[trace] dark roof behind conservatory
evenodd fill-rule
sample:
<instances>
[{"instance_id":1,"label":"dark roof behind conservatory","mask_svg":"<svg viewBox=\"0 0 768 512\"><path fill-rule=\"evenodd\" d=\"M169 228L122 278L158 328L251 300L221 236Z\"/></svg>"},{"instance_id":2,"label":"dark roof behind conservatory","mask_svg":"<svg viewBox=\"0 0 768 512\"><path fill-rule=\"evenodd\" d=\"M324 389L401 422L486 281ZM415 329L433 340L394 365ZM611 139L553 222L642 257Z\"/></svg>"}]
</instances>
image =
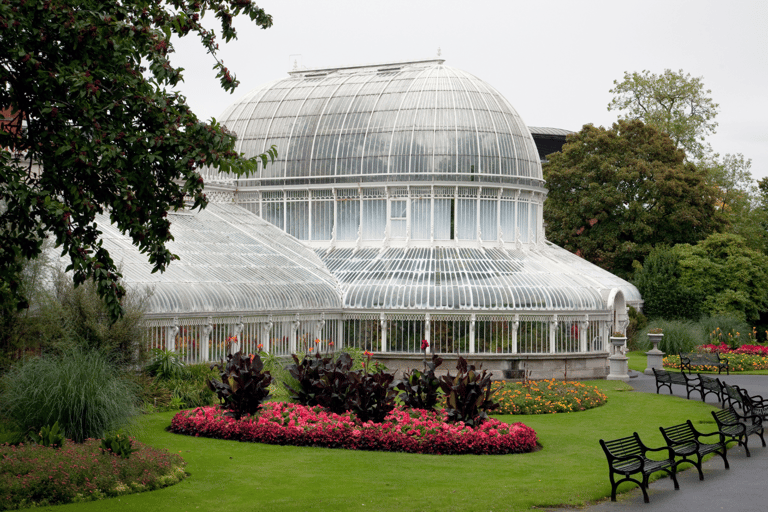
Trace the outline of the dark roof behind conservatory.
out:
<instances>
[{"instance_id":1,"label":"dark roof behind conservatory","mask_svg":"<svg viewBox=\"0 0 768 512\"><path fill-rule=\"evenodd\" d=\"M442 59L371 66L294 71L286 78L269 83L252 91L228 108L220 118L221 123L238 135L237 150L248 155L260 154L274 144L278 147L279 157L276 163L268 166L259 178L262 185L343 183L399 181L478 181L542 186L542 176L536 147L527 128L513 107L496 89L469 73L444 65Z\"/></svg>"},{"instance_id":2,"label":"dark roof behind conservatory","mask_svg":"<svg viewBox=\"0 0 768 512\"><path fill-rule=\"evenodd\" d=\"M154 291L149 303L147 314L217 314L308 311L338 311L342 307L336 281L316 254L288 234L237 205L211 202L205 210L169 213L174 240L167 247L181 259L171 263L165 272L152 274L146 255L140 254L129 238L121 233L104 216L98 220L104 244L116 262L121 264L125 281L132 287L147 285Z\"/></svg>"}]
</instances>

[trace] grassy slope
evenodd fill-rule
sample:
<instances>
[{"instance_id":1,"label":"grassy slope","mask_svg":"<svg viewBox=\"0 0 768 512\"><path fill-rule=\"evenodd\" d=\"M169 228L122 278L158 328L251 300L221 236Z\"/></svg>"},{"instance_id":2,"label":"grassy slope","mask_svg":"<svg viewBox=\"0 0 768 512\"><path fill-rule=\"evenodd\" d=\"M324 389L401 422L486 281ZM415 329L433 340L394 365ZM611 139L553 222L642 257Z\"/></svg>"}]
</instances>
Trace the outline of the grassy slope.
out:
<instances>
[{"instance_id":1,"label":"grassy slope","mask_svg":"<svg viewBox=\"0 0 768 512\"><path fill-rule=\"evenodd\" d=\"M582 413L532 416L502 416L503 421L521 421L536 429L543 450L530 454L499 456L438 456L296 447L285 447L188 437L165 432L173 413L147 415L141 441L182 453L188 464L187 469L191 476L183 482L167 489L109 500L50 508L57 511L120 511L297 510L476 510L528 510L532 505L575 504L605 498L610 492L605 459L597 439L622 437L637 431L650 446L660 446L662 442L658 427L676 424L690 418L696 423L711 422L710 406L696 401L627 391L626 385L618 382L595 381L609 396L608 405ZM714 426L706 425L701 430L712 431Z\"/></svg>"}]
</instances>

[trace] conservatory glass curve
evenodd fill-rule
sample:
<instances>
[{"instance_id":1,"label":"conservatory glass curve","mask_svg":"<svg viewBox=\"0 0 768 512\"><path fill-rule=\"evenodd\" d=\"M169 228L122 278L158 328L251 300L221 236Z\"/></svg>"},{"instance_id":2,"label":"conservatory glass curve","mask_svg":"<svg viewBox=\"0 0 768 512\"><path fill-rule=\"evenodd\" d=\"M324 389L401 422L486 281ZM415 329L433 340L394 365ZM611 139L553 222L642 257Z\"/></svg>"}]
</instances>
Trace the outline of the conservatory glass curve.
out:
<instances>
[{"instance_id":1,"label":"conservatory glass curve","mask_svg":"<svg viewBox=\"0 0 768 512\"><path fill-rule=\"evenodd\" d=\"M340 311L341 303L335 280L315 253L289 235L235 204L211 203L202 211L168 212L173 240L167 244L170 251L181 258L169 265L165 272L151 274L152 267L127 236L120 233L104 215L97 219L105 247L121 267L125 281L133 287L147 285L153 292L146 309L152 314L244 314L295 311Z\"/></svg>"}]
</instances>

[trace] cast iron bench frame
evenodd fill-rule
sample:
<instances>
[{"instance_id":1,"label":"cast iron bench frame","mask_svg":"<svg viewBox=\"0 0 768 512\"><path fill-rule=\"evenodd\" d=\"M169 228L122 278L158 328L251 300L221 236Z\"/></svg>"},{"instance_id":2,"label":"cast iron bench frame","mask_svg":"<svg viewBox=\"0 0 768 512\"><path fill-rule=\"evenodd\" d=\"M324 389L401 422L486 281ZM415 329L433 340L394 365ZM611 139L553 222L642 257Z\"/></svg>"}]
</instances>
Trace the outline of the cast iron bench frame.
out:
<instances>
[{"instance_id":1,"label":"cast iron bench frame","mask_svg":"<svg viewBox=\"0 0 768 512\"><path fill-rule=\"evenodd\" d=\"M722 358L719 353L715 352L710 353L679 353L681 372L686 371L689 373L693 373L693 368L706 367L717 367L718 374L721 374L722 369L726 369L726 374L729 375L729 363L727 358Z\"/></svg>"},{"instance_id":2,"label":"cast iron bench frame","mask_svg":"<svg viewBox=\"0 0 768 512\"><path fill-rule=\"evenodd\" d=\"M701 396L702 401L705 402L705 397L709 394L715 394L719 402L723 403L722 388L721 381L717 378L702 374L697 374L699 381L698 388L697 388Z\"/></svg>"},{"instance_id":3,"label":"cast iron bench frame","mask_svg":"<svg viewBox=\"0 0 768 512\"><path fill-rule=\"evenodd\" d=\"M674 483L675 490L679 490L679 485L676 476L676 464L674 458L674 452L669 447L657 448L650 448L643 444L636 431L632 436L608 441L599 440L608 460L609 470L609 476L611 483L611 500L616 502L616 491L619 484L630 481L639 485L642 491L645 503L649 503L649 498L647 493L648 481L651 474L660 471L664 471L669 474ZM646 457L648 452L662 452L667 452L668 458L661 460L656 460ZM637 480L631 476L640 473L643 480ZM615 481L614 474L623 476L621 480Z\"/></svg>"},{"instance_id":4,"label":"cast iron bench frame","mask_svg":"<svg viewBox=\"0 0 768 512\"><path fill-rule=\"evenodd\" d=\"M687 420L685 423L668 427L659 427L662 434L668 446L673 452L677 456L682 458L676 461L676 467L685 462L690 463L696 467L698 471L700 480L704 479L702 468L702 459L706 454L715 453L721 456L724 461L725 469L729 469L729 465L726 453L726 445L720 432L704 433L697 431L691 421ZM701 437L718 436L718 442L714 443L708 443L701 441ZM696 459L691 458L695 455Z\"/></svg>"},{"instance_id":5,"label":"cast iron bench frame","mask_svg":"<svg viewBox=\"0 0 768 512\"><path fill-rule=\"evenodd\" d=\"M729 408L711 412L717 424L719 433L721 434L721 441L727 444L726 437L744 447L747 457L751 457L748 445L748 437L753 434L757 433L762 441L762 446L765 447L764 431L761 417L754 415L740 415L731 407Z\"/></svg>"},{"instance_id":6,"label":"cast iron bench frame","mask_svg":"<svg viewBox=\"0 0 768 512\"><path fill-rule=\"evenodd\" d=\"M690 393L694 390L698 390L699 383L697 381L697 377L693 377L688 374L681 372L669 372L665 370L657 370L656 368L652 368L656 381L657 394L660 394L660 389L666 386L669 390L669 394L672 395L673 393L671 385L676 384L681 385L686 387L686 398L690 399Z\"/></svg>"}]
</instances>

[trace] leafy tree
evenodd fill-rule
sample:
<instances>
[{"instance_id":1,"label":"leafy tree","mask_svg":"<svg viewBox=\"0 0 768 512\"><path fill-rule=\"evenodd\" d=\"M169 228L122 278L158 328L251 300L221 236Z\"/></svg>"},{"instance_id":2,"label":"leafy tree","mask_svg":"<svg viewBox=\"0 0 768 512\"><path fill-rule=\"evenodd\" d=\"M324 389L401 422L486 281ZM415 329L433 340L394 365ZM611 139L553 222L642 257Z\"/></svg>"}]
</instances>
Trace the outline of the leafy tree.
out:
<instances>
[{"instance_id":1,"label":"leafy tree","mask_svg":"<svg viewBox=\"0 0 768 512\"><path fill-rule=\"evenodd\" d=\"M629 278L634 260L642 262L653 247L661 244L694 243L724 226L722 216L715 207L715 192L694 165L684 161L684 154L667 135L640 121L620 121L609 129L585 125L581 131L570 136L560 152L548 156L549 162L543 169L549 192L544 207L548 238L553 242L622 277Z\"/></svg>"},{"instance_id":2,"label":"leafy tree","mask_svg":"<svg viewBox=\"0 0 768 512\"><path fill-rule=\"evenodd\" d=\"M182 80L182 69L170 65L171 37L196 34L215 62L214 67L223 89L232 91L238 82L217 57L216 34L201 26L201 18L208 13L221 21L221 37L226 42L236 37L233 17L243 14L262 29L270 27L273 19L249 0L131 0L120 2L93 0L1 0L0 5L0 110L11 112L11 120L0 128L0 305L6 310L28 306L21 283L25 262L40 255L43 238L52 237L63 255L68 256L76 285L92 278L113 320L122 315L120 273L108 252L101 245L94 214L106 212L119 230L128 233L156 270L162 271L175 257L165 245L171 238L166 212L184 207L186 201L202 209L207 203L199 170L202 165L242 174L256 171L258 162L267 164L267 154L248 160L234 152L234 137L214 121L202 123L189 108L183 95L169 90ZM277 155L273 147L268 156Z\"/></svg>"},{"instance_id":3,"label":"leafy tree","mask_svg":"<svg viewBox=\"0 0 768 512\"><path fill-rule=\"evenodd\" d=\"M670 320L687 319L691 320L698 319L701 314L702 295L681 285L680 276L679 255L666 245L661 245L653 249L645 259L642 265L636 271L633 282L640 292L644 301L643 311L649 318L662 318Z\"/></svg>"},{"instance_id":4,"label":"leafy tree","mask_svg":"<svg viewBox=\"0 0 768 512\"><path fill-rule=\"evenodd\" d=\"M693 77L681 70L677 72L666 69L662 74L657 75L645 70L640 73L625 72L623 81L614 80L614 87L608 91L615 95L608 106L608 110L616 110L626 112L619 118L628 120L639 119L669 134L678 146L682 148L693 158L701 160L709 151L709 146L703 142L708 134L714 133L718 123L714 120L718 112L718 105L710 97L711 90L705 89L701 77Z\"/></svg>"},{"instance_id":5,"label":"leafy tree","mask_svg":"<svg viewBox=\"0 0 768 512\"><path fill-rule=\"evenodd\" d=\"M705 170L717 191L717 206L727 219L730 226L728 231L743 237L748 247L761 252L768 252L768 209L763 207L761 194L752 177L751 170L751 159L745 159L742 154L720 156L716 154L696 164L701 168Z\"/></svg>"},{"instance_id":6,"label":"leafy tree","mask_svg":"<svg viewBox=\"0 0 768 512\"><path fill-rule=\"evenodd\" d=\"M673 247L673 252L677 255L680 272L680 285L703 296L702 312L709 315L723 314L736 316L747 321L757 321L761 312L768 310L768 256L746 247L743 237L729 233L723 234L718 233L712 235L695 245L684 244Z\"/></svg>"}]
</instances>

